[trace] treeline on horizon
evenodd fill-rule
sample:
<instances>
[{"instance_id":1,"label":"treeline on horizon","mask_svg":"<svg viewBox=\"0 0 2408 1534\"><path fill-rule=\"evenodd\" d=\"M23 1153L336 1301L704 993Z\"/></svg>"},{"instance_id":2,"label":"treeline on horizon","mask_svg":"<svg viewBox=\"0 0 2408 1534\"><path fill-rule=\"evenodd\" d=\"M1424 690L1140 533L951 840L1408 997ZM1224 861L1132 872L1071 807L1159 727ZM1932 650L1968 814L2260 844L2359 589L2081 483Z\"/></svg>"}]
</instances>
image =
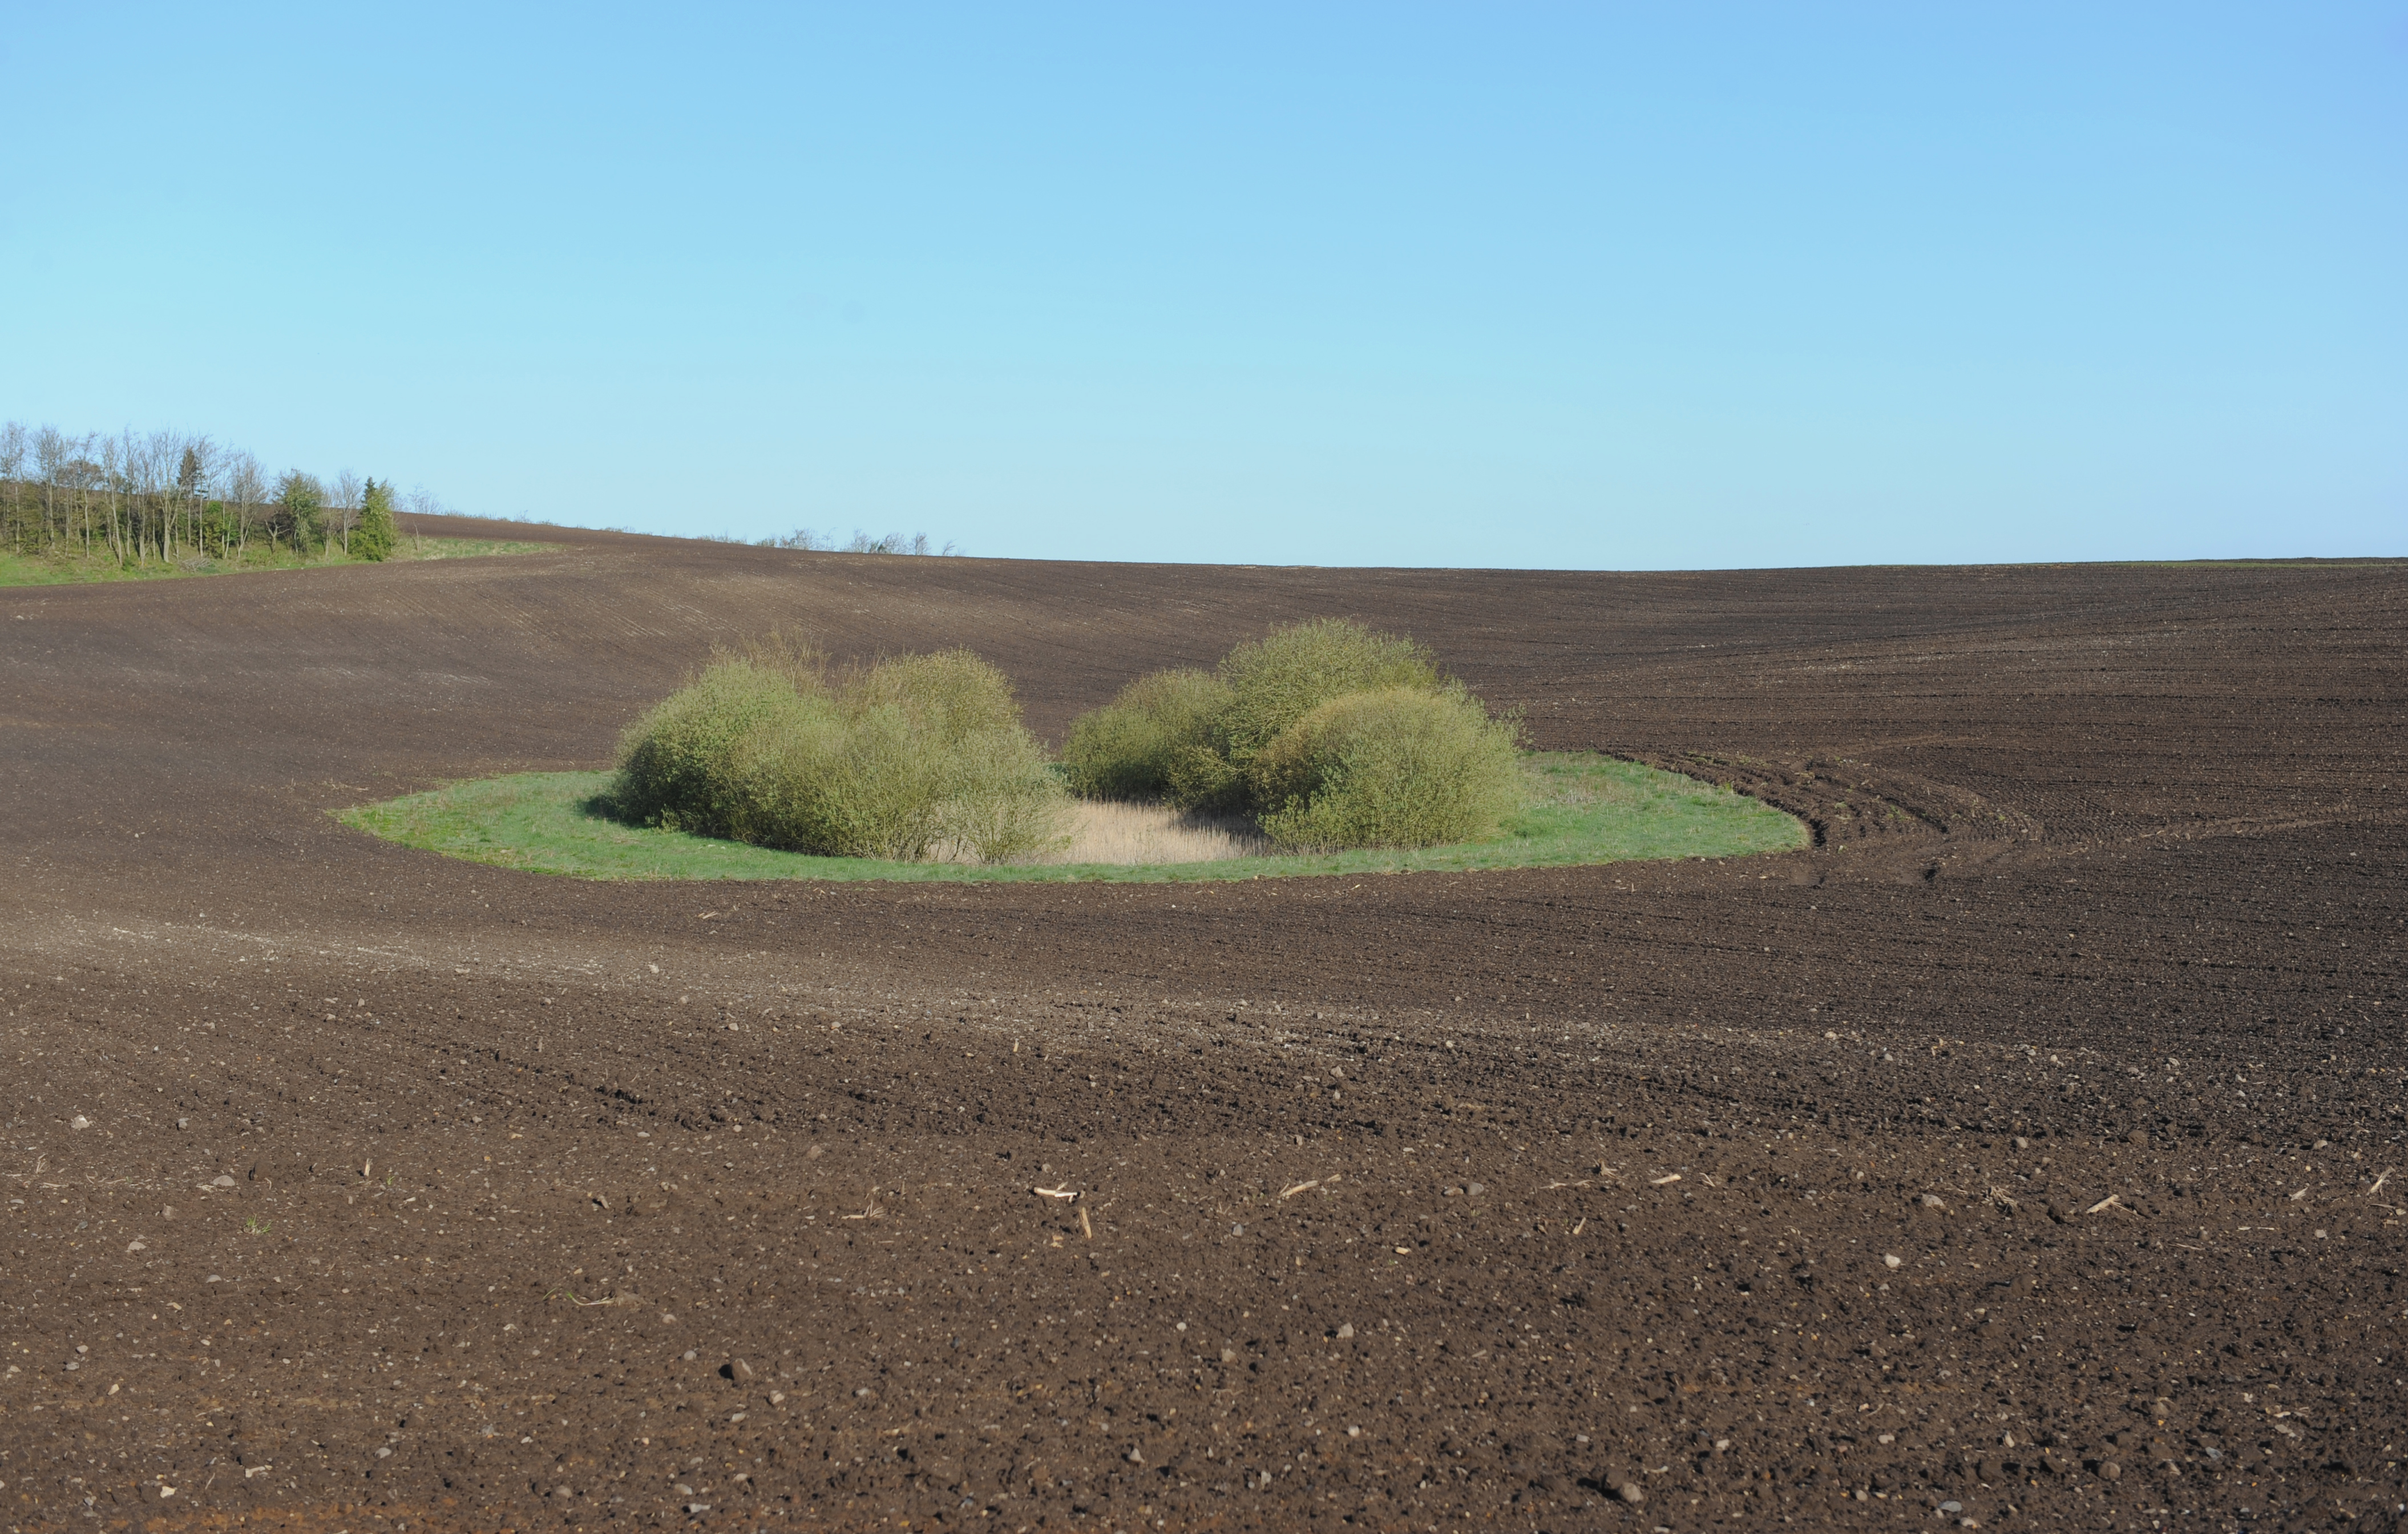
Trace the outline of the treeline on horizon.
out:
<instances>
[{"instance_id":1,"label":"treeline on horizon","mask_svg":"<svg viewBox=\"0 0 2408 1534\"><path fill-rule=\"evenodd\" d=\"M294 468L272 479L257 456L201 436L170 431L78 434L0 422L0 552L136 567L246 559L387 558L399 542L396 515L435 516L453 514L423 488L401 494L392 482L344 472L328 479ZM759 547L871 554L956 555L956 544L934 545L926 534L853 532L849 540L807 527L751 541ZM744 542L723 533L710 541Z\"/></svg>"},{"instance_id":2,"label":"treeline on horizon","mask_svg":"<svg viewBox=\"0 0 2408 1534\"><path fill-rule=\"evenodd\" d=\"M950 539L939 548L924 532L910 535L895 532L873 536L857 528L847 540L839 541L836 535L801 527L787 535L766 537L752 540L752 546L813 552L950 557L958 556L964 552ZM725 534L706 536L706 541L731 543L745 541Z\"/></svg>"},{"instance_id":3,"label":"treeline on horizon","mask_svg":"<svg viewBox=\"0 0 2408 1534\"><path fill-rule=\"evenodd\" d=\"M170 431L77 435L9 422L0 424L0 547L13 554L107 561L123 566L240 559L256 550L273 555L384 559L399 538L395 513L441 514L445 508L423 489L403 495L390 483L345 471L329 480L295 468L273 479L255 455L201 437Z\"/></svg>"}]
</instances>

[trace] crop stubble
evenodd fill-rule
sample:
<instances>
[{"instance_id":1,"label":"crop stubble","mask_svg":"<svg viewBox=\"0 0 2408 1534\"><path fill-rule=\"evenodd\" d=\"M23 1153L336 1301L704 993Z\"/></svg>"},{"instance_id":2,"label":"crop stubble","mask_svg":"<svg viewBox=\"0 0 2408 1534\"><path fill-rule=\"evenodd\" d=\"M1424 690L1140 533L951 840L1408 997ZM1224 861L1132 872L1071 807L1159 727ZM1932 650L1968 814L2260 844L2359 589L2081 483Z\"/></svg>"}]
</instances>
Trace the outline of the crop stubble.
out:
<instances>
[{"instance_id":1,"label":"crop stubble","mask_svg":"<svg viewBox=\"0 0 2408 1534\"><path fill-rule=\"evenodd\" d=\"M2385 1527L2401 1502L2400 1077L2401 586L2398 566L1860 570L1663 576L1171 568L819 556L580 534L559 552L506 560L6 594L6 1113L0 1520L11 1527L494 1527L609 1523L1010 1528L1891 1526L2131 1526L2192 1514ZM643 886L562 882L439 860L349 833L323 811L452 778L584 766L712 644L779 625L849 654L968 643L1014 675L1045 735L1142 669L1204 662L1274 619L1339 611L1421 637L1486 696L1525 707L1538 746L1605 749L1736 783L1810 820L1814 850L1759 860L1198 886Z\"/></svg>"}]
</instances>

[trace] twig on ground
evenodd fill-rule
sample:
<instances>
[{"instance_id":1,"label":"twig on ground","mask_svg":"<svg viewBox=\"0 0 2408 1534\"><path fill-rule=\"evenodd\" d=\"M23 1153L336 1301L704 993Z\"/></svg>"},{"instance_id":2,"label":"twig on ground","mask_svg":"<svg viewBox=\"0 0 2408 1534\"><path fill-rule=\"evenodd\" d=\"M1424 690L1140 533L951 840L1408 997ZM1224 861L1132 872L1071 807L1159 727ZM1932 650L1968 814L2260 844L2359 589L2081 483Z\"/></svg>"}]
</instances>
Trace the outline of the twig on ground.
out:
<instances>
[{"instance_id":1,"label":"twig on ground","mask_svg":"<svg viewBox=\"0 0 2408 1534\"><path fill-rule=\"evenodd\" d=\"M1084 1239L1091 1240L1095 1238L1087 1209L1082 1205L1078 1210Z\"/></svg>"},{"instance_id":2,"label":"twig on ground","mask_svg":"<svg viewBox=\"0 0 2408 1534\"><path fill-rule=\"evenodd\" d=\"M1078 1192L1066 1186L1049 1189L1041 1186L1032 1188L1032 1192L1039 1197L1067 1200L1074 1200L1079 1197Z\"/></svg>"},{"instance_id":3,"label":"twig on ground","mask_svg":"<svg viewBox=\"0 0 2408 1534\"><path fill-rule=\"evenodd\" d=\"M1321 1185L1322 1180L1317 1179L1296 1184L1285 1189L1280 1195L1282 1199L1289 1198Z\"/></svg>"},{"instance_id":4,"label":"twig on ground","mask_svg":"<svg viewBox=\"0 0 2408 1534\"><path fill-rule=\"evenodd\" d=\"M1665 1176L1649 1180L1649 1186L1661 1186L1682 1181L1682 1175L1678 1173L1672 1173Z\"/></svg>"},{"instance_id":5,"label":"twig on ground","mask_svg":"<svg viewBox=\"0 0 2408 1534\"><path fill-rule=\"evenodd\" d=\"M2086 1209L2084 1213L2090 1215L2096 1215L2111 1209L2124 1208L2120 1194L2114 1194Z\"/></svg>"}]
</instances>

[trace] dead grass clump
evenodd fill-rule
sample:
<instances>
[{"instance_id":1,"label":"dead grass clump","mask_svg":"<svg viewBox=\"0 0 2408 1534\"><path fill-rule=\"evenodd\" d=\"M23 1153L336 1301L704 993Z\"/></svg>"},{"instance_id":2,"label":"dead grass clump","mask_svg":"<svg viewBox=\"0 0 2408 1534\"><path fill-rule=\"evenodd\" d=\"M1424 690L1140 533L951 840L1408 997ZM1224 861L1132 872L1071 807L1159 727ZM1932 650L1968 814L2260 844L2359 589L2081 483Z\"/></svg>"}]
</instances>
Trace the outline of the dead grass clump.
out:
<instances>
[{"instance_id":1,"label":"dead grass clump","mask_svg":"<svg viewBox=\"0 0 2408 1534\"><path fill-rule=\"evenodd\" d=\"M1241 817L1211 817L1189 814L1166 806L1099 800L1080 801L1068 846L1045 858L1052 863L1149 866L1220 861L1269 854L1274 849L1258 829Z\"/></svg>"}]
</instances>

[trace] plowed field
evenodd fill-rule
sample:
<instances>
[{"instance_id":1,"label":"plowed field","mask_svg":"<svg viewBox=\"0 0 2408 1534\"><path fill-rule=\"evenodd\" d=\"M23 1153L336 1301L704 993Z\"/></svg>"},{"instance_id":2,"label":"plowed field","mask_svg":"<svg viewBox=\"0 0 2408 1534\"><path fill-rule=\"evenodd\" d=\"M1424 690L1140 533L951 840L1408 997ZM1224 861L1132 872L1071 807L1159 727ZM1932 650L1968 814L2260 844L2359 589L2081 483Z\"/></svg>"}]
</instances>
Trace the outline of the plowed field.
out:
<instances>
[{"instance_id":1,"label":"plowed field","mask_svg":"<svg viewBox=\"0 0 2408 1534\"><path fill-rule=\"evenodd\" d=\"M1085 566L805 554L587 534L553 552L476 561L1 593L0 1527L351 1530L625 1527L1028 1529L2397 1527L2408 1444L2408 1102L2400 1017L2408 914L2408 573L2399 565L1855 569L1657 576ZM509 873L375 841L329 812L454 779L601 765L620 726L721 642L777 626L851 655L967 643L1010 672L1045 736L1145 668L1208 662L1270 622L1324 612L1412 633L1552 750L1599 749L1732 783L1806 820L1813 848L1760 859L1199 885L607 884Z\"/></svg>"}]
</instances>

